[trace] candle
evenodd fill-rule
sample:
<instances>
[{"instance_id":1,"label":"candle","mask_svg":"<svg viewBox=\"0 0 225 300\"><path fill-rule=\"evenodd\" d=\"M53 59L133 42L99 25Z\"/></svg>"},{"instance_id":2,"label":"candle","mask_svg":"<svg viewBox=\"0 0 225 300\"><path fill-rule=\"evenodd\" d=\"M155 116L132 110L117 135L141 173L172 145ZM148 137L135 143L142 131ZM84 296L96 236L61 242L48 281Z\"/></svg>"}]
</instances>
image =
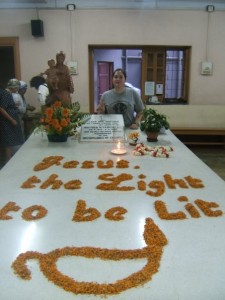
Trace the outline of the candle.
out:
<instances>
[{"instance_id":1,"label":"candle","mask_svg":"<svg viewBox=\"0 0 225 300\"><path fill-rule=\"evenodd\" d=\"M114 154L120 154L118 155L125 154L127 152L125 148L125 141L123 140L118 139L115 141L114 142L113 148L111 152Z\"/></svg>"}]
</instances>

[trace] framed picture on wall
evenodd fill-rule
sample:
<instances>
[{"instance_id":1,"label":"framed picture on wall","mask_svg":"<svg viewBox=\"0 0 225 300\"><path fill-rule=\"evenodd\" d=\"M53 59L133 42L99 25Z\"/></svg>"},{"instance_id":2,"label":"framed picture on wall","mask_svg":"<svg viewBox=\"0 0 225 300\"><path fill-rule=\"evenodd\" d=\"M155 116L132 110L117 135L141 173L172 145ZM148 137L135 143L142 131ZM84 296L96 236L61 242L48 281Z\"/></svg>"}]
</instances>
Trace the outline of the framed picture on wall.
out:
<instances>
[{"instance_id":1,"label":"framed picture on wall","mask_svg":"<svg viewBox=\"0 0 225 300\"><path fill-rule=\"evenodd\" d=\"M78 65L77 61L68 61L67 64L68 67L70 71L71 76L72 75L78 75Z\"/></svg>"},{"instance_id":2,"label":"framed picture on wall","mask_svg":"<svg viewBox=\"0 0 225 300\"><path fill-rule=\"evenodd\" d=\"M146 81L145 84L145 95L147 96L151 96L155 95L155 82L153 81Z\"/></svg>"}]
</instances>

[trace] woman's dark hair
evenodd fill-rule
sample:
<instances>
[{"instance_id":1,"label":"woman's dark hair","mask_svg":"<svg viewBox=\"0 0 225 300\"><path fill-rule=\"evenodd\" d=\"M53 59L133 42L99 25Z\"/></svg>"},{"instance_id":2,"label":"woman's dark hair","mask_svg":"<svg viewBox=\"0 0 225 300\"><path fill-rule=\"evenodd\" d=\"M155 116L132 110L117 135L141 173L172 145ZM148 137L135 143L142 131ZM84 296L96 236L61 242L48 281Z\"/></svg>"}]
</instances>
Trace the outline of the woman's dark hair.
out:
<instances>
[{"instance_id":1,"label":"woman's dark hair","mask_svg":"<svg viewBox=\"0 0 225 300\"><path fill-rule=\"evenodd\" d=\"M125 71L121 68L117 68L116 71L115 69L112 75L113 75L113 78L116 72L121 72L124 76L126 80L126 78L127 76Z\"/></svg>"},{"instance_id":2,"label":"woman's dark hair","mask_svg":"<svg viewBox=\"0 0 225 300\"><path fill-rule=\"evenodd\" d=\"M30 87L35 87L33 88L38 89L40 85L44 84L46 82L44 77L40 76L35 76L31 78L30 83Z\"/></svg>"}]
</instances>

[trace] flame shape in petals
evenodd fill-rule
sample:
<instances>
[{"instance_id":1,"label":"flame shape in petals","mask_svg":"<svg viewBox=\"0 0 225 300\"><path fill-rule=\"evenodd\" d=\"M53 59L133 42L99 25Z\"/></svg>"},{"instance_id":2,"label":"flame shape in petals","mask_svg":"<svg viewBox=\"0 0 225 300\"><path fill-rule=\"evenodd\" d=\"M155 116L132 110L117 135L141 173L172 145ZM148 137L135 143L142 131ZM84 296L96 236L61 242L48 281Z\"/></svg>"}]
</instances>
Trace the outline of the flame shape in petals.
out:
<instances>
[{"instance_id":1,"label":"flame shape in petals","mask_svg":"<svg viewBox=\"0 0 225 300\"><path fill-rule=\"evenodd\" d=\"M129 250L109 249L89 247L66 247L54 250L46 254L33 251L29 251L25 253L20 254L13 263L12 266L16 275L23 279L27 280L31 280L31 273L26 265L26 261L30 259L39 259L40 268L45 276L56 285L69 292L76 294L112 295L143 284L149 281L156 272L157 274L160 264L160 262L163 251L163 247L167 244L167 239L163 233L151 218L146 218L145 227L143 235L147 246L140 249ZM147 261L145 265L140 271L133 273L127 277L116 281L117 282L106 284L104 283L77 281L70 277L61 273L57 268L57 260L65 256L80 256L88 258L99 258L105 260L109 260L120 261L126 259L142 259L146 257Z\"/></svg>"}]
</instances>

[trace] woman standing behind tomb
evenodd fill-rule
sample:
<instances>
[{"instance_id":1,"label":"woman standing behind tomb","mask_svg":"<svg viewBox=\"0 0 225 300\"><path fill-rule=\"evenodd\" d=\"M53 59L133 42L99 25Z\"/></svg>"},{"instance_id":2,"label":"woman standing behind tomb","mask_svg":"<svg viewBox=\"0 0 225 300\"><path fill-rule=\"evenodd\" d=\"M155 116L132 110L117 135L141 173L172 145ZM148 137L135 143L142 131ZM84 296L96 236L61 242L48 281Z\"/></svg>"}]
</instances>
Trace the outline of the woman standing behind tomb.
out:
<instances>
[{"instance_id":1,"label":"woman standing behind tomb","mask_svg":"<svg viewBox=\"0 0 225 300\"><path fill-rule=\"evenodd\" d=\"M139 126L140 121L142 117L142 113L144 106L140 97L137 92L133 89L125 86L126 77L126 73L123 69L119 68L114 71L113 76L113 84L114 88L108 91L104 92L100 100L99 104L97 108L97 114L104 114L106 113L111 114L122 114L124 119L125 126L136 130Z\"/></svg>"}]
</instances>

